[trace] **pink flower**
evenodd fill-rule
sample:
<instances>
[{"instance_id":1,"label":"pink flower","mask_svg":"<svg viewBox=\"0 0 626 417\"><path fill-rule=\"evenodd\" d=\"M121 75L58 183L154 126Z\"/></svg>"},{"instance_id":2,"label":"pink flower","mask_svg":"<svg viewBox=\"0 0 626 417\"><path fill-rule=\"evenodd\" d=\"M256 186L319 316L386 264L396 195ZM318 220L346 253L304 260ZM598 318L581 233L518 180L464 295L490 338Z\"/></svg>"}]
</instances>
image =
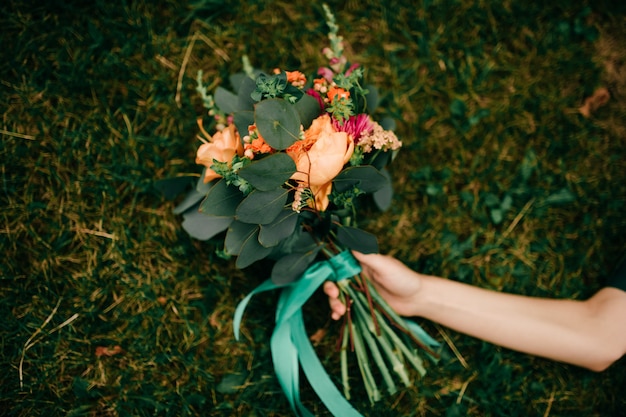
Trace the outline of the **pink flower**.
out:
<instances>
[{"instance_id":1,"label":"pink flower","mask_svg":"<svg viewBox=\"0 0 626 417\"><path fill-rule=\"evenodd\" d=\"M337 120L333 120L333 126L335 130L348 133L353 139L356 145L358 144L361 137L370 134L373 130L375 125L374 123L367 114L359 114L355 116L351 116L346 120L341 123Z\"/></svg>"},{"instance_id":2,"label":"pink flower","mask_svg":"<svg viewBox=\"0 0 626 417\"><path fill-rule=\"evenodd\" d=\"M334 74L332 70L330 68L324 67L320 67L318 70L317 74L321 76L326 79L329 83L332 83Z\"/></svg>"},{"instance_id":3,"label":"pink flower","mask_svg":"<svg viewBox=\"0 0 626 417\"><path fill-rule=\"evenodd\" d=\"M356 64L352 64L347 70L346 69L345 76L349 76L352 72L360 66L358 63L354 63Z\"/></svg>"}]
</instances>

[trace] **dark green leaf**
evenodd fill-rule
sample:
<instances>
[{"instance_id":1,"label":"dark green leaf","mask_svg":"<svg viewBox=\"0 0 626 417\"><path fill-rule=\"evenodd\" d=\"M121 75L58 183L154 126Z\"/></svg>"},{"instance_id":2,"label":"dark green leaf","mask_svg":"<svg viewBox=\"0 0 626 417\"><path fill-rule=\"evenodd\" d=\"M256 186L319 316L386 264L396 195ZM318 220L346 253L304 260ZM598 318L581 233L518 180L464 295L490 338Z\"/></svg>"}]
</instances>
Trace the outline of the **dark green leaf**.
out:
<instances>
[{"instance_id":1,"label":"dark green leaf","mask_svg":"<svg viewBox=\"0 0 626 417\"><path fill-rule=\"evenodd\" d=\"M296 169L296 165L291 157L285 153L276 153L253 162L238 171L239 175L250 183L255 188L262 191L267 191L275 189L280 186L292 176Z\"/></svg>"},{"instance_id":2,"label":"dark green leaf","mask_svg":"<svg viewBox=\"0 0 626 417\"><path fill-rule=\"evenodd\" d=\"M306 129L311 125L313 120L317 118L321 114L321 109L320 105L317 100L313 97L307 94L305 94L295 104L295 108L300 118L303 128Z\"/></svg>"},{"instance_id":3,"label":"dark green leaf","mask_svg":"<svg viewBox=\"0 0 626 417\"><path fill-rule=\"evenodd\" d=\"M454 99L450 105L450 112L453 117L461 119L464 119L466 114L466 106L464 102L462 100L458 99Z\"/></svg>"},{"instance_id":4,"label":"dark green leaf","mask_svg":"<svg viewBox=\"0 0 626 417\"><path fill-rule=\"evenodd\" d=\"M261 245L258 240L259 230L258 224L255 228L254 233L244 240L242 246L236 261L236 266L241 269L246 267L257 261L266 257L272 252L272 248L267 248Z\"/></svg>"},{"instance_id":5,"label":"dark green leaf","mask_svg":"<svg viewBox=\"0 0 626 417\"><path fill-rule=\"evenodd\" d=\"M174 208L173 213L175 214L179 214L183 213L188 210L192 207L197 205L206 195L200 193L195 190L191 190L186 196L181 203Z\"/></svg>"},{"instance_id":6,"label":"dark green leaf","mask_svg":"<svg viewBox=\"0 0 626 417\"><path fill-rule=\"evenodd\" d=\"M205 175L207 167L204 167L200 176L196 184L196 191L200 193L201 194L206 195L212 187L214 184L215 186L216 181L211 181L207 183L204 182Z\"/></svg>"},{"instance_id":7,"label":"dark green leaf","mask_svg":"<svg viewBox=\"0 0 626 417\"><path fill-rule=\"evenodd\" d=\"M528 149L523 159L521 164L520 171L522 178L524 182L528 181L533 172L537 167L538 163L537 158L535 153L532 149Z\"/></svg>"},{"instance_id":8,"label":"dark green leaf","mask_svg":"<svg viewBox=\"0 0 626 417\"><path fill-rule=\"evenodd\" d=\"M512 197L508 194L505 194L504 198L502 200L501 205L501 209L505 212L511 209L513 201Z\"/></svg>"},{"instance_id":9,"label":"dark green leaf","mask_svg":"<svg viewBox=\"0 0 626 417\"><path fill-rule=\"evenodd\" d=\"M273 149L284 150L298 140L300 132L300 119L295 107L282 99L267 99L258 103L255 108L255 121L260 134Z\"/></svg>"},{"instance_id":10,"label":"dark green leaf","mask_svg":"<svg viewBox=\"0 0 626 417\"><path fill-rule=\"evenodd\" d=\"M425 191L427 195L433 197L443 192L443 187L439 184L431 183L433 184L428 184Z\"/></svg>"},{"instance_id":11,"label":"dark green leaf","mask_svg":"<svg viewBox=\"0 0 626 417\"><path fill-rule=\"evenodd\" d=\"M233 93L220 86L216 90L214 96L215 103L220 110L227 114L233 113L238 110L238 97Z\"/></svg>"},{"instance_id":12,"label":"dark green leaf","mask_svg":"<svg viewBox=\"0 0 626 417\"><path fill-rule=\"evenodd\" d=\"M277 246L273 247L272 258L277 259L295 252L304 252L310 250L318 245L318 244L311 234L311 233L303 231L301 228L296 228L292 234L280 241L280 242Z\"/></svg>"},{"instance_id":13,"label":"dark green leaf","mask_svg":"<svg viewBox=\"0 0 626 417\"><path fill-rule=\"evenodd\" d=\"M473 126L477 124L481 119L490 115L490 110L486 108L481 108L473 115L468 120L470 125Z\"/></svg>"},{"instance_id":14,"label":"dark green leaf","mask_svg":"<svg viewBox=\"0 0 626 417\"><path fill-rule=\"evenodd\" d=\"M290 209L284 209L271 224L261 225L259 236L259 242L266 247L272 247L277 245L284 239L293 234L298 220L298 214Z\"/></svg>"},{"instance_id":15,"label":"dark green leaf","mask_svg":"<svg viewBox=\"0 0 626 417\"><path fill-rule=\"evenodd\" d=\"M234 373L223 376L224 377L217 386L216 389L219 393L224 394L233 394L240 390L244 384L247 378L247 375L243 373Z\"/></svg>"},{"instance_id":16,"label":"dark green leaf","mask_svg":"<svg viewBox=\"0 0 626 417\"><path fill-rule=\"evenodd\" d=\"M492 220L495 225L500 224L503 220L503 211L502 209L498 207L499 208L494 208L490 210L490 215Z\"/></svg>"},{"instance_id":17,"label":"dark green leaf","mask_svg":"<svg viewBox=\"0 0 626 417\"><path fill-rule=\"evenodd\" d=\"M372 158L368 162L368 164L379 170L383 170L386 165L388 165L392 158L395 151L388 151L386 152L375 153Z\"/></svg>"},{"instance_id":18,"label":"dark green leaf","mask_svg":"<svg viewBox=\"0 0 626 417\"><path fill-rule=\"evenodd\" d=\"M379 253L378 245L376 237L370 233L364 231L360 229L346 226L339 226L337 233L337 239L342 245L350 249L365 253Z\"/></svg>"},{"instance_id":19,"label":"dark green leaf","mask_svg":"<svg viewBox=\"0 0 626 417\"><path fill-rule=\"evenodd\" d=\"M355 186L367 193L371 193L384 187L389 183L388 179L379 171L371 165L365 165L346 168L332 181L338 192L345 191Z\"/></svg>"},{"instance_id":20,"label":"dark green leaf","mask_svg":"<svg viewBox=\"0 0 626 417\"><path fill-rule=\"evenodd\" d=\"M396 129L396 122L393 118L386 116L381 119L380 124L383 128L383 129L392 131Z\"/></svg>"},{"instance_id":21,"label":"dark green leaf","mask_svg":"<svg viewBox=\"0 0 626 417\"><path fill-rule=\"evenodd\" d=\"M235 187L227 186L225 179L220 179L209 191L205 199L201 204L200 211L206 214L216 216L234 216L238 205L239 205L243 198L243 194Z\"/></svg>"},{"instance_id":22,"label":"dark green leaf","mask_svg":"<svg viewBox=\"0 0 626 417\"><path fill-rule=\"evenodd\" d=\"M379 102L379 92L377 87L373 85L369 84L365 86L368 91L366 98L367 102L367 112L372 115L378 106Z\"/></svg>"},{"instance_id":23,"label":"dark green leaf","mask_svg":"<svg viewBox=\"0 0 626 417\"><path fill-rule=\"evenodd\" d=\"M251 111L254 109L254 105L255 101L252 99L251 94L256 88L256 84L254 80L249 77L245 76L241 81L239 88L238 95L238 110L244 111Z\"/></svg>"},{"instance_id":24,"label":"dark green leaf","mask_svg":"<svg viewBox=\"0 0 626 417\"><path fill-rule=\"evenodd\" d=\"M460 192L459 195L462 201L469 205L473 204L474 200L474 194L471 192L467 190L464 190Z\"/></svg>"},{"instance_id":25,"label":"dark green leaf","mask_svg":"<svg viewBox=\"0 0 626 417\"><path fill-rule=\"evenodd\" d=\"M381 211L385 211L391 206L393 194L393 189L391 181L391 177L387 170L381 170L381 174L387 178L387 184L378 190L373 193L373 199L377 206Z\"/></svg>"},{"instance_id":26,"label":"dark green leaf","mask_svg":"<svg viewBox=\"0 0 626 417\"><path fill-rule=\"evenodd\" d=\"M256 190L249 194L239 205L236 210L236 217L238 221L256 224L267 224L273 221L283 209L286 203L288 195L288 190L281 188L277 188L269 191L264 191Z\"/></svg>"},{"instance_id":27,"label":"dark green leaf","mask_svg":"<svg viewBox=\"0 0 626 417\"><path fill-rule=\"evenodd\" d=\"M552 194L544 200L544 204L549 204L547 205L556 204L565 204L574 202L576 199L575 195L567 188L563 188L557 192Z\"/></svg>"},{"instance_id":28,"label":"dark green leaf","mask_svg":"<svg viewBox=\"0 0 626 417\"><path fill-rule=\"evenodd\" d=\"M248 135L249 130L249 126L254 124L254 111L249 111L241 110L243 111L238 111L234 113L234 123L241 138Z\"/></svg>"},{"instance_id":29,"label":"dark green leaf","mask_svg":"<svg viewBox=\"0 0 626 417\"><path fill-rule=\"evenodd\" d=\"M176 177L163 179L155 181L153 185L159 191L163 194L166 199L170 200L181 194L188 187L193 183L193 176L182 176L180 177Z\"/></svg>"},{"instance_id":30,"label":"dark green leaf","mask_svg":"<svg viewBox=\"0 0 626 417\"><path fill-rule=\"evenodd\" d=\"M300 277L307 268L315 259L321 247L318 245L310 250L303 252L298 252L290 254L277 261L273 267L271 274L271 278L274 283L280 285L292 282Z\"/></svg>"},{"instance_id":31,"label":"dark green leaf","mask_svg":"<svg viewBox=\"0 0 626 417\"><path fill-rule=\"evenodd\" d=\"M243 223L237 221L233 221L228 228L224 243L226 252L231 255L239 256L239 255L246 240L253 236L258 231L259 227L258 225Z\"/></svg>"},{"instance_id":32,"label":"dark green leaf","mask_svg":"<svg viewBox=\"0 0 626 417\"><path fill-rule=\"evenodd\" d=\"M500 200L498 196L492 193L486 193L484 197L484 202L487 207L497 207L499 208L501 204Z\"/></svg>"},{"instance_id":33,"label":"dark green leaf","mask_svg":"<svg viewBox=\"0 0 626 417\"><path fill-rule=\"evenodd\" d=\"M72 384L72 389L75 396L82 401L88 398L96 398L99 394L97 389L91 389L89 381L79 377L74 377ZM85 413L80 413L80 415L84 415L88 413L85 409Z\"/></svg>"},{"instance_id":34,"label":"dark green leaf","mask_svg":"<svg viewBox=\"0 0 626 417\"><path fill-rule=\"evenodd\" d=\"M206 215L198 211L197 208L187 211L183 216L184 220L182 224L183 229L193 238L200 240L207 240L226 230L233 220L233 217L219 217Z\"/></svg>"},{"instance_id":35,"label":"dark green leaf","mask_svg":"<svg viewBox=\"0 0 626 417\"><path fill-rule=\"evenodd\" d=\"M242 83L245 78L250 78L243 72L237 72L239 73L234 73L229 76L229 81L234 93L238 95L239 93L240 87Z\"/></svg>"}]
</instances>

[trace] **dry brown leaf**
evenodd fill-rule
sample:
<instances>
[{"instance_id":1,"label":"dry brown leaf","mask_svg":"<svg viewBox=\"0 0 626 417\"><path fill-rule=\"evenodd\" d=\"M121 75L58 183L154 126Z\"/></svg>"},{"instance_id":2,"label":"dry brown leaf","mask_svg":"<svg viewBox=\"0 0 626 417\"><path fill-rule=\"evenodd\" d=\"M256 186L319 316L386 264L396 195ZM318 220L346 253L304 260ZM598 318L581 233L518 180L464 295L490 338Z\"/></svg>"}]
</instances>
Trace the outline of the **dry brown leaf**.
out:
<instances>
[{"instance_id":1,"label":"dry brown leaf","mask_svg":"<svg viewBox=\"0 0 626 417\"><path fill-rule=\"evenodd\" d=\"M96 347L95 354L97 357L108 356L112 356L123 353L123 349L118 345L116 345L112 348L107 347L103 346L100 346Z\"/></svg>"},{"instance_id":2,"label":"dry brown leaf","mask_svg":"<svg viewBox=\"0 0 626 417\"><path fill-rule=\"evenodd\" d=\"M602 87L597 89L591 96L586 98L583 105L579 109L580 112L584 117L589 118L593 112L594 112L600 107L604 105L608 102L610 98L610 94L608 89Z\"/></svg>"},{"instance_id":3,"label":"dry brown leaf","mask_svg":"<svg viewBox=\"0 0 626 417\"><path fill-rule=\"evenodd\" d=\"M320 328L309 337L310 341L315 345L319 344L323 339L327 333L326 329L322 328Z\"/></svg>"}]
</instances>

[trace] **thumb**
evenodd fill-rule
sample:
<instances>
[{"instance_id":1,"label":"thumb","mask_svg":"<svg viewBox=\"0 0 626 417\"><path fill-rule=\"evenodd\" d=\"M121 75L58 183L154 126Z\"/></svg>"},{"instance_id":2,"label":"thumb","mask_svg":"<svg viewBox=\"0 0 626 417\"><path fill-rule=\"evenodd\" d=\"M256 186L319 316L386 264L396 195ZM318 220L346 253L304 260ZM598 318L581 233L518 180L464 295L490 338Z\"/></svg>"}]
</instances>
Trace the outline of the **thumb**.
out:
<instances>
[{"instance_id":1,"label":"thumb","mask_svg":"<svg viewBox=\"0 0 626 417\"><path fill-rule=\"evenodd\" d=\"M384 256L377 253L372 253L366 254L353 250L352 251L351 251L353 255L362 265L370 267L375 267L377 261Z\"/></svg>"}]
</instances>

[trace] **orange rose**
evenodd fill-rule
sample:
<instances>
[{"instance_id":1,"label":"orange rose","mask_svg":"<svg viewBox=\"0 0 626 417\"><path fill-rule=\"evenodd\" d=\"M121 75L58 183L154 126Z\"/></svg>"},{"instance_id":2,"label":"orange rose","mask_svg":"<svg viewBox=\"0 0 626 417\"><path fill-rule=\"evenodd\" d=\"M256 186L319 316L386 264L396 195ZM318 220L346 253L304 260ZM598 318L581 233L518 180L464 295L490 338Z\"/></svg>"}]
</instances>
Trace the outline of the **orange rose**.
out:
<instances>
[{"instance_id":1,"label":"orange rose","mask_svg":"<svg viewBox=\"0 0 626 417\"><path fill-rule=\"evenodd\" d=\"M329 201L328 197L332 190L332 181L341 171L352 155L354 148L353 139L345 132L337 132L333 127L329 115L325 114L314 120L310 128L305 131L305 139L296 143L286 150L296 164L297 170L291 178L302 183L311 190L315 198L314 207L318 210L323 211L328 207Z\"/></svg>"},{"instance_id":2,"label":"orange rose","mask_svg":"<svg viewBox=\"0 0 626 417\"><path fill-rule=\"evenodd\" d=\"M203 143L198 149L196 157L196 163L203 165L207 168L203 182L207 183L213 180L222 177L210 168L214 160L222 162L230 163L235 154L241 156L243 153L243 147L237 131L234 125L229 126L218 132L214 135L209 143Z\"/></svg>"}]
</instances>

